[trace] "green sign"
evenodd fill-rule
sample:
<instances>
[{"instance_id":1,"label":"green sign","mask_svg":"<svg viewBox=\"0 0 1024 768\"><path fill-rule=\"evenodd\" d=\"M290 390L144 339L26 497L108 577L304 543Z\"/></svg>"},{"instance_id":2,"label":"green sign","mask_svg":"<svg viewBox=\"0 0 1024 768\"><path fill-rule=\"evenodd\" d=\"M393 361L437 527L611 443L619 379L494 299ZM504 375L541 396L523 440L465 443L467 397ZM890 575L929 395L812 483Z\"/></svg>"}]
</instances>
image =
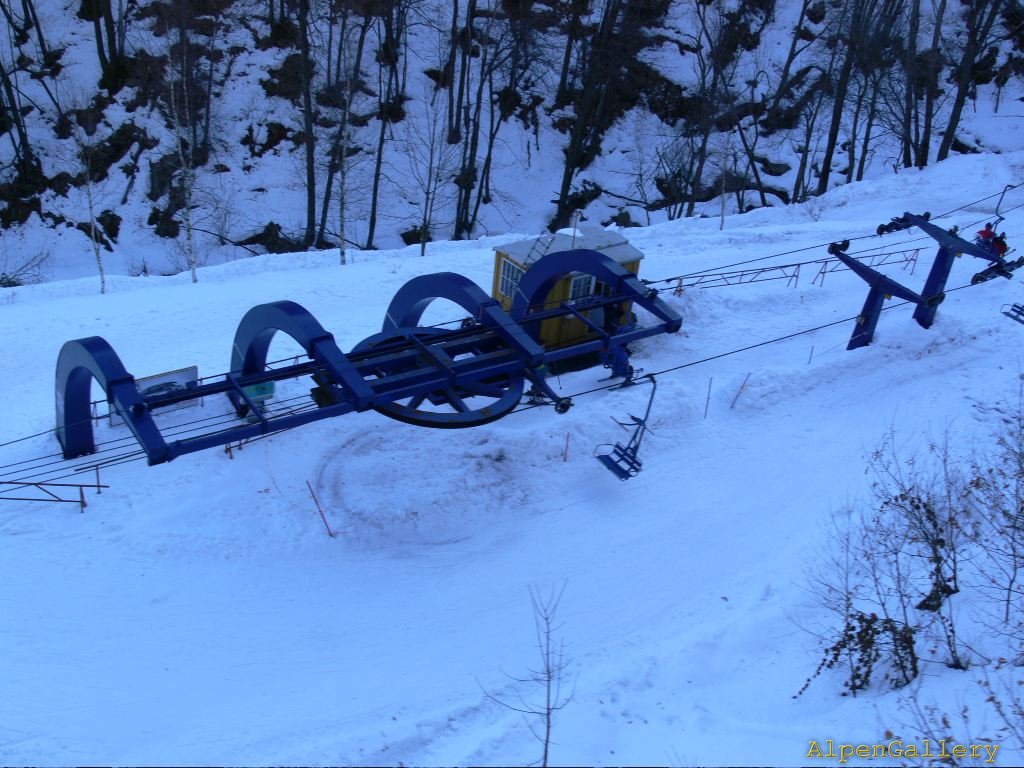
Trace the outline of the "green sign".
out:
<instances>
[{"instance_id":1,"label":"green sign","mask_svg":"<svg viewBox=\"0 0 1024 768\"><path fill-rule=\"evenodd\" d=\"M246 396L250 399L257 402L266 400L274 396L275 390L275 381L268 381L244 387L243 390Z\"/></svg>"}]
</instances>

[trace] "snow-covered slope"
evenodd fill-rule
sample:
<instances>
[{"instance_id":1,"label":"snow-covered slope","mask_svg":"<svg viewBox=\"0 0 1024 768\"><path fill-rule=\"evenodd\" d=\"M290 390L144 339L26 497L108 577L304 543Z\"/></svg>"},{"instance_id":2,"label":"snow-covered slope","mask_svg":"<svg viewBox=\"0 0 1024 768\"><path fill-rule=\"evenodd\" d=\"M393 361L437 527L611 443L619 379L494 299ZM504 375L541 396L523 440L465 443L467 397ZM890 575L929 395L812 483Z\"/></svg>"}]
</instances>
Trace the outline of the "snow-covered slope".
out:
<instances>
[{"instance_id":1,"label":"snow-covered slope","mask_svg":"<svg viewBox=\"0 0 1024 768\"><path fill-rule=\"evenodd\" d=\"M852 321L660 375L640 476L622 484L591 458L593 447L625 436L611 420L646 406L647 386L583 395L565 417L539 407L469 431L428 431L369 414L347 416L274 436L228 455L215 450L151 468L138 461L102 470L103 495L87 495L89 507L9 501L0 504L0 762L7 764L528 764L540 758L536 719L503 706L534 708L544 692L528 679L539 664L530 595L564 591L554 624L567 661L563 693L572 697L554 718L551 764L807 764L811 740L869 744L922 738L902 695L874 689L856 698L840 696L839 674L827 673L793 698L822 656L818 639L804 629L820 625L804 572L824 556L824 530L836 509L869 502L866 457L890 431L909 441L950 430L965 447L984 440L996 424L990 406L1016 397L1024 368L1017 352L1024 328L999 314L1000 305L1023 300L1019 282L1000 280L949 293L930 331L915 325L906 306L884 313L872 346L846 352ZM97 296L92 279L0 290L0 320L7 336L0 480L19 479L18 463L58 451L53 435L53 363L64 340L97 334L107 338L136 377L196 364L205 376L226 370L234 328L249 306L289 298L309 308L346 350L378 329L390 297L409 277L455 270L488 287L497 238L388 252L338 267L330 253L258 258L205 269L197 286L185 277L115 278L108 296ZM928 208L945 227L991 220L995 193L1022 180L1024 154L958 157L937 167L836 190L809 205L717 220L686 220L625 232L646 255L641 276L653 280L755 259L762 265L826 258L823 243L868 234L892 216ZM661 371L858 315L867 287L850 273L828 274L822 286L806 268L794 288L780 281L663 296L685 316L682 333L637 344L634 362L648 371ZM914 687L919 701L955 714L965 702L976 716L962 740L998 737L997 722L984 712L977 680L1001 674L976 657L966 673L928 662ZM915 274L892 273L919 288L935 245L912 230L856 242L857 249L922 247ZM552 380L566 395L591 389L604 372L592 369ZM1009 240L1024 236L1021 187L1005 196ZM949 287L964 286L983 264L964 256L955 265ZM1004 741L997 764L1021 764L1021 744ZM459 317L451 307L430 307L425 323ZM314 488L336 538L328 537L306 483ZM960 632L968 646L986 630L964 621ZM294 353L286 340L274 340L273 359ZM100 441L127 434L105 425ZM203 416L227 408L208 401Z\"/></svg>"}]
</instances>

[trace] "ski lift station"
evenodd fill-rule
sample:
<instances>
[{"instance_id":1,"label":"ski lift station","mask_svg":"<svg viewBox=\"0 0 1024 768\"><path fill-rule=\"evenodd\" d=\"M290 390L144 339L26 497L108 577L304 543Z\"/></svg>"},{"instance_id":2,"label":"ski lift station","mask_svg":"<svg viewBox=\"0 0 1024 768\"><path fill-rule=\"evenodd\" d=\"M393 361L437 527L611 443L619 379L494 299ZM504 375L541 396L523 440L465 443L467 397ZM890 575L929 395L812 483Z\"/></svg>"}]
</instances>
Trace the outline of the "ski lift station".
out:
<instances>
[{"instance_id":1,"label":"ski lift station","mask_svg":"<svg viewBox=\"0 0 1024 768\"><path fill-rule=\"evenodd\" d=\"M492 294L506 312L511 310L520 281L528 269L547 254L584 249L608 257L634 276L638 275L643 254L618 232L595 229L566 230L496 247ZM540 325L538 340L542 347L550 350L563 348L599 336L594 327L610 332L629 323L632 301L617 305L607 305L543 320ZM593 297L609 297L613 290L590 274L574 271L554 284L547 295L546 304L552 306L569 305Z\"/></svg>"}]
</instances>

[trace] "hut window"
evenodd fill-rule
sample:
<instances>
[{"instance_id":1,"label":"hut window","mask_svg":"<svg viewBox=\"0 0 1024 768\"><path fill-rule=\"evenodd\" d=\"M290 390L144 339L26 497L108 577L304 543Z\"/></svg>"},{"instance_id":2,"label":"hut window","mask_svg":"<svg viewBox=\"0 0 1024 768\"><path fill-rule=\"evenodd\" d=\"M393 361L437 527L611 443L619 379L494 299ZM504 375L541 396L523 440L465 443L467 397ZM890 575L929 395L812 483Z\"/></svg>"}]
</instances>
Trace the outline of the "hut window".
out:
<instances>
[{"instance_id":1,"label":"hut window","mask_svg":"<svg viewBox=\"0 0 1024 768\"><path fill-rule=\"evenodd\" d=\"M517 266L507 259L503 259L501 265L500 292L507 297L514 297L519 283L525 272L525 271Z\"/></svg>"},{"instance_id":2,"label":"hut window","mask_svg":"<svg viewBox=\"0 0 1024 768\"><path fill-rule=\"evenodd\" d=\"M594 294L594 290L595 278L591 275L579 275L572 278L570 289L570 300L576 300L586 298Z\"/></svg>"}]
</instances>

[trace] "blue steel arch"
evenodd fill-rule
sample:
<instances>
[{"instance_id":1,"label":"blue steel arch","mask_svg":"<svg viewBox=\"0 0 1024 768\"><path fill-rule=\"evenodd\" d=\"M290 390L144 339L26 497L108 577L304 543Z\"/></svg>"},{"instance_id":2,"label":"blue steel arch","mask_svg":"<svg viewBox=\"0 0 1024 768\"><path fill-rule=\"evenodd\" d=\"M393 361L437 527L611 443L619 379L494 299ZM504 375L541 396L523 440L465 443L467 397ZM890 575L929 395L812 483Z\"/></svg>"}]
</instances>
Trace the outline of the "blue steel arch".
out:
<instances>
[{"instance_id":1,"label":"blue steel arch","mask_svg":"<svg viewBox=\"0 0 1024 768\"><path fill-rule=\"evenodd\" d=\"M590 249L575 249L548 254L533 263L520 280L511 308L511 315L515 318L524 318L529 312L542 309L550 291L557 282L575 272L592 275L601 282L609 286L612 292L627 298L647 299L646 308L666 323L664 331L670 333L678 331L681 326L681 317L656 297L656 292L645 287L635 275L604 254Z\"/></svg>"},{"instance_id":2,"label":"blue steel arch","mask_svg":"<svg viewBox=\"0 0 1024 768\"><path fill-rule=\"evenodd\" d=\"M108 401L123 418L146 453L150 464L156 464L166 460L167 446L137 390L134 377L127 371L119 357L107 341L101 337L95 336L66 342L62 347L57 360L55 378L56 433L66 460L96 452L92 424L90 386L94 378L103 389Z\"/></svg>"},{"instance_id":3,"label":"blue steel arch","mask_svg":"<svg viewBox=\"0 0 1024 768\"><path fill-rule=\"evenodd\" d=\"M503 310L500 304L484 292L477 284L460 274L451 272L443 272L424 275L409 280L394 296L386 312L382 330L385 334L418 326L424 312L430 303L436 299L446 299L459 305L480 322L492 328L522 354L528 366L533 367L539 366L543 358L543 349L515 323L511 316Z\"/></svg>"},{"instance_id":4,"label":"blue steel arch","mask_svg":"<svg viewBox=\"0 0 1024 768\"><path fill-rule=\"evenodd\" d=\"M264 371L270 345L277 332L284 332L302 346L310 358L322 364L341 385L347 396L359 410L365 410L373 396L373 392L351 362L338 347L333 337L310 312L296 302L285 300L255 306L248 311L237 327L231 353L231 376L243 376ZM228 392L229 396L241 416L249 407L238 392Z\"/></svg>"}]
</instances>

